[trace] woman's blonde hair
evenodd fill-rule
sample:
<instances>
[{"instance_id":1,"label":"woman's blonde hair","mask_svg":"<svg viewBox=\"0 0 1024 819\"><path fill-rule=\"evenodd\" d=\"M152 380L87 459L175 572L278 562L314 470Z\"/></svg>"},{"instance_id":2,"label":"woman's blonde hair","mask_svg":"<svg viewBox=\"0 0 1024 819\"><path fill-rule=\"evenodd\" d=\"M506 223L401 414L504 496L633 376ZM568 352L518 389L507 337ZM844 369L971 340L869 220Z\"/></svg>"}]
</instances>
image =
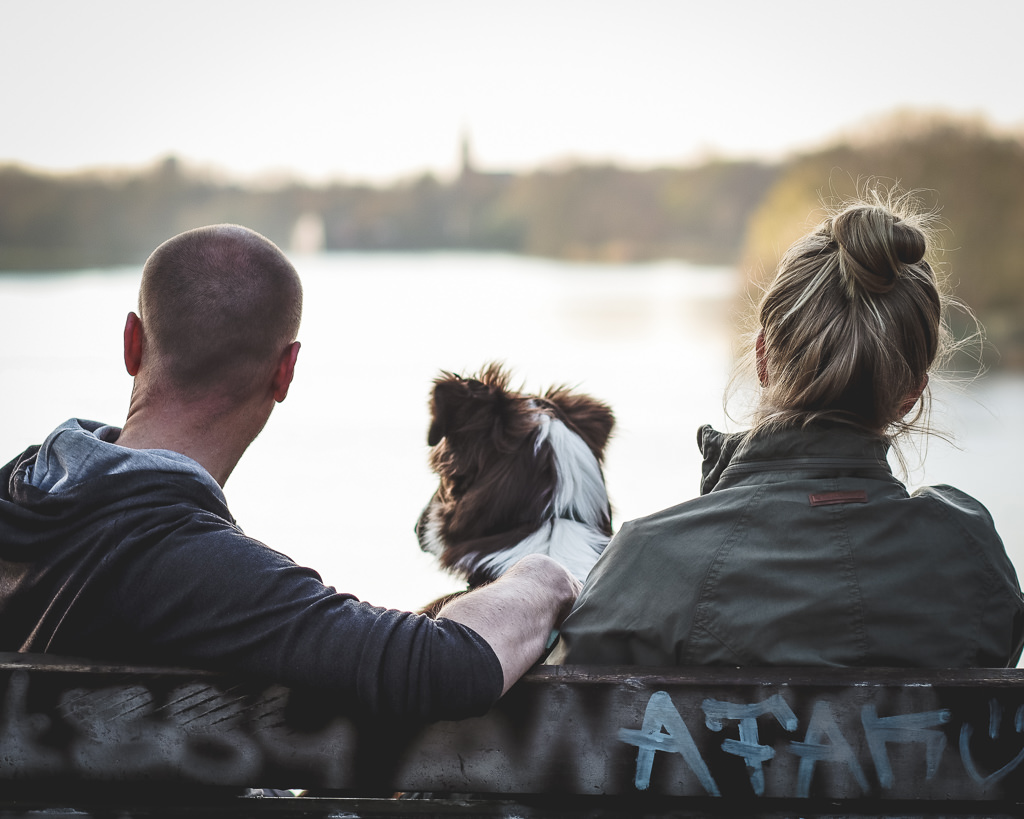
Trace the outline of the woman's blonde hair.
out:
<instances>
[{"instance_id":1,"label":"woman's blonde hair","mask_svg":"<svg viewBox=\"0 0 1024 819\"><path fill-rule=\"evenodd\" d=\"M929 214L917 212L913 198L871 193L864 199L845 206L788 248L759 304L758 372L763 388L752 431L820 422L845 423L874 434L893 435L925 424L930 403L927 382L929 369L945 346L947 335L943 318L945 301L933 270L925 256L930 249ZM908 415L908 400L921 395L914 412Z\"/></svg>"}]
</instances>

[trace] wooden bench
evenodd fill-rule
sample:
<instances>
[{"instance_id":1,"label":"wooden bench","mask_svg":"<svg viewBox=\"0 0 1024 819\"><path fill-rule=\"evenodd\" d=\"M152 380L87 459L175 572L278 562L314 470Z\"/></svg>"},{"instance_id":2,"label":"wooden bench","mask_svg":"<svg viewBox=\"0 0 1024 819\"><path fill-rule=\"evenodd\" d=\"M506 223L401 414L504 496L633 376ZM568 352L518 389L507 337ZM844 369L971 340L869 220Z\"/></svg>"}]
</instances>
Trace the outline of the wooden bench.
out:
<instances>
[{"instance_id":1,"label":"wooden bench","mask_svg":"<svg viewBox=\"0 0 1024 819\"><path fill-rule=\"evenodd\" d=\"M46 656L0 654L0 816L27 816L40 812L102 816L348 816L945 815L1020 815L1024 809L1024 670L784 669L665 669L545 667L528 674L486 717L427 725L374 721L342 713L323 697L207 672L105 665ZM313 796L298 798L245 798L245 787L309 789Z\"/></svg>"}]
</instances>

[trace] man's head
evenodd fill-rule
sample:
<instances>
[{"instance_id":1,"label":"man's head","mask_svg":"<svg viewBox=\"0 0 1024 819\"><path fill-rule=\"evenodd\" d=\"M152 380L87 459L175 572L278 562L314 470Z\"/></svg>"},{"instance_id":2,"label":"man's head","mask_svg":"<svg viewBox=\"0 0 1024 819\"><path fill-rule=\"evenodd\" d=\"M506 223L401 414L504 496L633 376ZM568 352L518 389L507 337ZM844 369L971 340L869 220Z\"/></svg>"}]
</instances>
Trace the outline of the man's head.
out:
<instances>
[{"instance_id":1,"label":"man's head","mask_svg":"<svg viewBox=\"0 0 1024 819\"><path fill-rule=\"evenodd\" d=\"M256 391L264 390L280 357L296 337L301 316L302 292L298 274L282 252L268 238L238 225L216 225L189 230L166 241L156 249L145 263L139 297L146 375L151 387L187 399L213 396L243 402Z\"/></svg>"}]
</instances>

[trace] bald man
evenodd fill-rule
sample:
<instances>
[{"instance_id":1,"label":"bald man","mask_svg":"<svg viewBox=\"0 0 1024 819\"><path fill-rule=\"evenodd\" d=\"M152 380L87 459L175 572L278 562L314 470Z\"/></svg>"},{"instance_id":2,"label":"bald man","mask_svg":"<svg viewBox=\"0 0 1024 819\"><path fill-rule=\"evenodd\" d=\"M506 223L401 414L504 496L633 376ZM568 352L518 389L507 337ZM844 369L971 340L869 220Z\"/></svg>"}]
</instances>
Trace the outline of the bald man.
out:
<instances>
[{"instance_id":1,"label":"bald man","mask_svg":"<svg viewBox=\"0 0 1024 819\"><path fill-rule=\"evenodd\" d=\"M129 313L124 330L124 362L134 382L128 414L122 428L72 418L37 446L31 447L0 471L0 651L46 652L127 662L202 666L254 675L265 680L337 694L340 704L364 712L424 719L456 718L484 712L540 657L548 635L570 608L580 587L561 566L539 555L523 561L496 582L449 603L437 619L374 607L324 585L318 575L241 532L228 510L222 488L240 458L268 420L276 403L285 400L296 368L302 289L296 271L277 247L261 235L240 226L218 225L181 233L157 248L144 267L137 313Z\"/></svg>"}]
</instances>

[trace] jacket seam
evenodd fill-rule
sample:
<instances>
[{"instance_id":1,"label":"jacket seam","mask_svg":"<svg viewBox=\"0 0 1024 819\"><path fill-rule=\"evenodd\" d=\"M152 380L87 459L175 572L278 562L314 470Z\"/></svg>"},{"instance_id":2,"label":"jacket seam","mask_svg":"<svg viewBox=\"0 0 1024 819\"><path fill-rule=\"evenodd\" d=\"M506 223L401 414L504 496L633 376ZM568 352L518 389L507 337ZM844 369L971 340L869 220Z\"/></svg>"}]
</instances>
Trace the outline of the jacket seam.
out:
<instances>
[{"instance_id":1,"label":"jacket seam","mask_svg":"<svg viewBox=\"0 0 1024 819\"><path fill-rule=\"evenodd\" d=\"M974 609L970 643L971 647L971 666L978 666L980 659L979 635L985 609L989 602L991 595L997 595L999 591L998 572L986 555L983 549L979 548L975 537L951 514L948 504L930 495L926 498L932 505L937 507L942 518L955 527L972 556L984 567L985 585L984 593L977 595L977 602Z\"/></svg>"},{"instance_id":2,"label":"jacket seam","mask_svg":"<svg viewBox=\"0 0 1024 819\"><path fill-rule=\"evenodd\" d=\"M824 468L847 468L881 472L889 476L893 475L888 465L875 459L857 458L837 458L806 457L802 458L792 458L751 461L742 461L731 463L722 473L723 478L727 473L752 473L772 472L794 467L799 468L813 467Z\"/></svg>"},{"instance_id":3,"label":"jacket seam","mask_svg":"<svg viewBox=\"0 0 1024 819\"><path fill-rule=\"evenodd\" d=\"M761 484L747 503L730 531L717 550L701 583L701 590L695 605L694 617L684 645L683 658L684 664L691 664L691 657L693 650L694 632L699 629L705 633L713 636L708 624L708 610L710 606L710 598L719 579L725 559L738 540L740 532L744 530L750 517L751 509L757 505L769 484ZM730 648L734 655L740 656L737 652ZM719 637L714 638L726 645Z\"/></svg>"},{"instance_id":4,"label":"jacket seam","mask_svg":"<svg viewBox=\"0 0 1024 819\"><path fill-rule=\"evenodd\" d=\"M736 649L705 624L694 625L694 631L698 630L705 635L717 643L731 654L734 662L739 665L751 665L749 658L745 657L744 654ZM688 663L684 662L683 665L690 665L693 663Z\"/></svg>"},{"instance_id":5,"label":"jacket seam","mask_svg":"<svg viewBox=\"0 0 1024 819\"><path fill-rule=\"evenodd\" d=\"M848 611L859 650L858 662L862 662L868 654L869 644L864 623L864 603L856 567L856 561L849 533L847 507L843 505L836 505L824 510L831 517L837 539L843 552L844 574L850 593L850 599ZM839 478L835 478L830 481L835 491L839 489Z\"/></svg>"}]
</instances>

